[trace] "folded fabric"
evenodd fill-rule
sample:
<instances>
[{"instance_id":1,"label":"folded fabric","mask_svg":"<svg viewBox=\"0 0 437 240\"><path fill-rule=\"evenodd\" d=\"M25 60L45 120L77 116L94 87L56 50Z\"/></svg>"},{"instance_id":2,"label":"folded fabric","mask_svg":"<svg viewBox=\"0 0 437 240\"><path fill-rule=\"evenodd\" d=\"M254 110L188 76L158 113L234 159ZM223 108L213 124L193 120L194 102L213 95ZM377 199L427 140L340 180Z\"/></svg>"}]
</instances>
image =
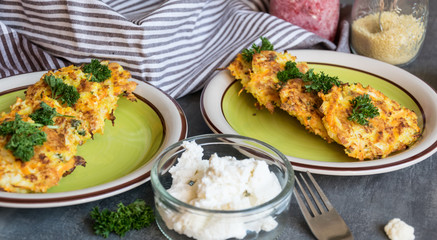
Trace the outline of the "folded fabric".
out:
<instances>
[{"instance_id":1,"label":"folded fabric","mask_svg":"<svg viewBox=\"0 0 437 240\"><path fill-rule=\"evenodd\" d=\"M156 0L87 0L67 0L63 1L51 0L42 1L24 0L1 0L0 5L0 78L30 72L55 69L72 64L81 64L94 58L115 61L131 72L133 78L147 82L161 89L173 97L178 98L202 88L206 82L218 73L216 69L224 67L233 59L238 52L254 43L258 43L261 36L268 38L278 51L307 48L349 51L347 40L349 26L346 21L341 21L339 39L337 45L299 27L268 14L269 0L193 0L189 1L177 0L160 1Z\"/></svg>"}]
</instances>

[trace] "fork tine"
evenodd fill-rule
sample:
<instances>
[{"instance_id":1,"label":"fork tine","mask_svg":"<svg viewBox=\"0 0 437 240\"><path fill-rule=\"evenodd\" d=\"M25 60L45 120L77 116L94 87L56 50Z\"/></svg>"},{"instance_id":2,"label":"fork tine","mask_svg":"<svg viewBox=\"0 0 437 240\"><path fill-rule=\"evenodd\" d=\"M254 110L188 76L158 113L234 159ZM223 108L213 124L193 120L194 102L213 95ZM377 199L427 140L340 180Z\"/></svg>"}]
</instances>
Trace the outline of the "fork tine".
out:
<instances>
[{"instance_id":1,"label":"fork tine","mask_svg":"<svg viewBox=\"0 0 437 240\"><path fill-rule=\"evenodd\" d=\"M299 174L301 179L300 181L297 174L295 178L296 182L300 189L302 194L306 201L306 205L310 208L313 216L321 214L334 208L313 177L310 172L306 171L307 175L311 182L317 192L316 195L313 189L308 182L302 173ZM295 194L302 202L302 198L300 198L299 194L295 190ZM306 191L303 186L304 184L307 190ZM316 204L317 208L314 206L313 202ZM308 196L311 195L312 199L313 200ZM323 200L321 203L319 199ZM302 185L301 181L304 183ZM307 191L310 193L308 195Z\"/></svg>"},{"instance_id":2,"label":"fork tine","mask_svg":"<svg viewBox=\"0 0 437 240\"><path fill-rule=\"evenodd\" d=\"M324 204L328 210L328 211L334 208L320 187L313 177L311 173L308 171L306 172L312 183L317 191L317 192L322 200ZM314 199L315 197L311 190L311 194L313 195ZM319 207L320 209L320 206Z\"/></svg>"},{"instance_id":3,"label":"fork tine","mask_svg":"<svg viewBox=\"0 0 437 240\"><path fill-rule=\"evenodd\" d=\"M312 216L306 207L304 202L300 196L298 191L296 187L294 187L293 192L303 215L304 215L305 219L311 218ZM295 179L298 184L300 188L301 189L302 189L302 187L298 179L296 177ZM305 192L301 190L302 193L304 193ZM309 204L311 204L310 202Z\"/></svg>"},{"instance_id":4,"label":"fork tine","mask_svg":"<svg viewBox=\"0 0 437 240\"><path fill-rule=\"evenodd\" d=\"M320 212L321 213L327 212L326 211L325 207L321 204L318 197L313 191L311 187L308 183L303 175L301 174L302 181L303 181L310 194L311 195L313 200L317 206ZM318 183L315 183L314 179L311 179L311 182L316 184ZM309 199L307 199L307 201L312 201ZM309 176L311 176L310 174Z\"/></svg>"},{"instance_id":5,"label":"fork tine","mask_svg":"<svg viewBox=\"0 0 437 240\"><path fill-rule=\"evenodd\" d=\"M308 170L305 178L304 173L296 173L295 178L296 185L293 190L296 199L303 215L311 231L316 238L321 240L334 239L343 239L354 240L353 235L343 219L334 208L311 174ZM317 204L317 207L313 204ZM307 181L306 178L310 180Z\"/></svg>"}]
</instances>

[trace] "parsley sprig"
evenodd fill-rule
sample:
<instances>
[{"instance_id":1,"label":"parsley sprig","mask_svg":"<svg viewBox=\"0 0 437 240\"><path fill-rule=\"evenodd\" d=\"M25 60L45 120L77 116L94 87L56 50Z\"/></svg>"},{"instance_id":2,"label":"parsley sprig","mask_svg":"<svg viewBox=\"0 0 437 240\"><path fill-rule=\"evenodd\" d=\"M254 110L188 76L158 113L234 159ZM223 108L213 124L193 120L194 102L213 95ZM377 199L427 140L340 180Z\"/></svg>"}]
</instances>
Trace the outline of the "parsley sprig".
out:
<instances>
[{"instance_id":1,"label":"parsley sprig","mask_svg":"<svg viewBox=\"0 0 437 240\"><path fill-rule=\"evenodd\" d=\"M370 98L368 94L364 94L356 97L352 100L349 101L352 105L352 112L348 118L348 120L357 122L361 125L367 125L369 121L367 120L374 117L379 116L379 113L378 108L373 105Z\"/></svg>"},{"instance_id":2,"label":"parsley sprig","mask_svg":"<svg viewBox=\"0 0 437 240\"><path fill-rule=\"evenodd\" d=\"M48 84L51 89L51 97L60 101L61 101L62 104L66 104L71 107L72 106L76 103L80 96L76 88L67 84L65 84L61 78L57 78L53 75L45 75L44 80L44 82Z\"/></svg>"},{"instance_id":3,"label":"parsley sprig","mask_svg":"<svg viewBox=\"0 0 437 240\"><path fill-rule=\"evenodd\" d=\"M53 118L58 116L65 117L74 117L72 116L60 114L57 112L55 108L50 107L47 103L43 102L40 103L40 108L36 110L31 114L28 116L36 123L37 123L41 124L45 126L53 125L54 123Z\"/></svg>"},{"instance_id":4,"label":"parsley sprig","mask_svg":"<svg viewBox=\"0 0 437 240\"><path fill-rule=\"evenodd\" d=\"M273 51L274 47L273 46L268 39L264 37L260 37L261 41L262 41L261 46L257 46L254 42L252 45L251 49L244 49L242 52L243 59L247 62L251 63L253 58L253 56L255 53L259 53L262 51L266 50Z\"/></svg>"},{"instance_id":5,"label":"parsley sprig","mask_svg":"<svg viewBox=\"0 0 437 240\"><path fill-rule=\"evenodd\" d=\"M93 228L96 234L107 238L111 232L113 232L120 236L124 236L128 231L133 229L138 230L145 227L149 226L154 220L154 216L152 208L146 204L144 200L139 199L134 202L126 206L122 203L117 204L118 208L116 211L111 211L107 209L100 211L98 207L96 207L91 211L90 216L94 220L94 224Z\"/></svg>"},{"instance_id":6,"label":"parsley sprig","mask_svg":"<svg viewBox=\"0 0 437 240\"><path fill-rule=\"evenodd\" d=\"M90 73L90 77L89 81L94 82L102 82L111 77L111 70L107 67L109 66L101 64L99 60L95 59L91 59L91 63L83 65L82 71L85 73Z\"/></svg>"},{"instance_id":7,"label":"parsley sprig","mask_svg":"<svg viewBox=\"0 0 437 240\"><path fill-rule=\"evenodd\" d=\"M300 72L296 65L296 62L291 61L287 61L285 65L285 67L283 71L279 71L277 74L277 76L280 81L285 83L286 82L290 79L299 78L303 78L304 76L304 74Z\"/></svg>"},{"instance_id":8,"label":"parsley sprig","mask_svg":"<svg viewBox=\"0 0 437 240\"><path fill-rule=\"evenodd\" d=\"M6 149L11 150L13 154L16 158L20 159L24 162L28 161L33 157L34 153L34 146L41 145L46 141L46 133L40 129L41 125L22 121L20 115L16 114L14 121L6 121L0 124L0 135L8 137L9 139L5 146Z\"/></svg>"},{"instance_id":9,"label":"parsley sprig","mask_svg":"<svg viewBox=\"0 0 437 240\"><path fill-rule=\"evenodd\" d=\"M78 134L82 136L85 136L86 134L86 130L82 128L78 128L81 126L82 122L80 120L76 119L71 119L70 123L73 128L76 129Z\"/></svg>"},{"instance_id":10,"label":"parsley sprig","mask_svg":"<svg viewBox=\"0 0 437 240\"><path fill-rule=\"evenodd\" d=\"M305 86L307 92L319 92L323 91L323 93L327 93L334 85L339 86L343 83L337 77L333 77L326 75L322 72L319 74L315 73L313 69L309 69L305 74L301 73L297 67L296 62L288 61L287 60L284 70L277 73L278 80L283 83L286 83L289 79L300 78L306 83Z\"/></svg>"},{"instance_id":11,"label":"parsley sprig","mask_svg":"<svg viewBox=\"0 0 437 240\"><path fill-rule=\"evenodd\" d=\"M319 92L324 91L322 92L326 94L334 85L339 86L343 83L339 80L337 76L333 77L326 75L325 75L324 71L319 74L314 73L313 69L309 69L305 74L303 78L303 81L308 83L310 83L305 85L306 90L309 92Z\"/></svg>"}]
</instances>

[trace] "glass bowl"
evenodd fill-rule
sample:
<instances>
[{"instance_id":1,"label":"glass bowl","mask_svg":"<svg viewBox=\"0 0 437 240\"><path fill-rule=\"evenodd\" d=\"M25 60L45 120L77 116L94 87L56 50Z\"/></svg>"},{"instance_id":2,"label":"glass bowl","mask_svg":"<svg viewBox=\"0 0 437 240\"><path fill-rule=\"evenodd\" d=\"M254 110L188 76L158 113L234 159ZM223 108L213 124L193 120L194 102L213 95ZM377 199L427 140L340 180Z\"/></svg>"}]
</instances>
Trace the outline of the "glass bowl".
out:
<instances>
[{"instance_id":1,"label":"glass bowl","mask_svg":"<svg viewBox=\"0 0 437 240\"><path fill-rule=\"evenodd\" d=\"M178 142L167 148L158 158L151 171L151 182L154 193L156 222L162 233L169 239L270 239L278 239L287 227L291 226L290 202L294 183L294 172L288 159L279 151L273 147L259 140L237 135L221 134L208 134L192 137ZM178 164L183 153L188 150L184 146L184 142L194 142L203 149L203 160L208 160L215 152L219 157L232 156L239 160L251 158L266 162L272 178L277 178L278 194L269 200L258 205L238 210L226 210L198 207L180 200L168 192L171 186L178 183L173 181L171 168ZM220 190L221 197L232 197L227 188ZM183 187L193 186L194 181L182 181ZM265 179L258 179L260 186Z\"/></svg>"}]
</instances>

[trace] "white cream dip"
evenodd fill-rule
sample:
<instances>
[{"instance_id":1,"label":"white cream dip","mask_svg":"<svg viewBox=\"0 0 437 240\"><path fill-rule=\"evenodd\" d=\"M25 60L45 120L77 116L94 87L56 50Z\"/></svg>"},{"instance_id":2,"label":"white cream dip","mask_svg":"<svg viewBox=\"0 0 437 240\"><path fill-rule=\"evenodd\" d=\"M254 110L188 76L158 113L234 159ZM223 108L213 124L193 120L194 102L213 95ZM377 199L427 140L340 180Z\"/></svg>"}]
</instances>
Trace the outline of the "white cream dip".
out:
<instances>
[{"instance_id":1,"label":"white cream dip","mask_svg":"<svg viewBox=\"0 0 437 240\"><path fill-rule=\"evenodd\" d=\"M274 173L270 172L267 164L263 161L256 160L252 158L240 160L230 156L220 157L216 154L211 155L210 160L203 160L203 148L194 142L184 141L183 146L186 150L178 160L178 163L169 170L173 179L172 187L167 191L176 198L191 205L201 208L215 210L239 210L254 207L270 200L280 193L281 189L280 183ZM161 215L168 228L180 233L196 239L213 239L244 238L248 231L272 231L279 223L266 213L266 218L257 218L253 222L253 215L249 224L247 217L229 219L222 216L203 216L187 212L163 211Z\"/></svg>"}]
</instances>

